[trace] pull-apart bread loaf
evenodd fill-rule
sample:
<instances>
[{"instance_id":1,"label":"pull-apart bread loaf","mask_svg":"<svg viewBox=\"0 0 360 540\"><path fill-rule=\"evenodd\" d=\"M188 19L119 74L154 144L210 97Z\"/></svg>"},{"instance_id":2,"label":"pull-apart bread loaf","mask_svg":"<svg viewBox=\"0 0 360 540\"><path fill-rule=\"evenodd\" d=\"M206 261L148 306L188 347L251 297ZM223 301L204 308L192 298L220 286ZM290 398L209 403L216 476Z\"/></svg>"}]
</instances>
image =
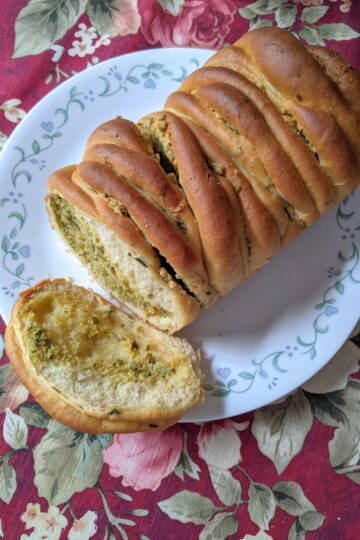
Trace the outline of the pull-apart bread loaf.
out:
<instances>
[{"instance_id":1,"label":"pull-apart bread loaf","mask_svg":"<svg viewBox=\"0 0 360 540\"><path fill-rule=\"evenodd\" d=\"M40 403L57 419L79 430L93 432L139 431L164 427L177 421L186 410L203 399L197 355L186 342L171 338L155 328L172 333L193 321L199 313L268 263L275 254L360 184L360 77L339 55L321 47L305 47L288 31L266 27L245 34L238 42L217 52L208 62L185 80L179 90L168 97L164 111L149 114L136 124L118 117L101 125L90 135L80 164L63 168L50 176L46 204L51 224L105 290L128 307L136 319L130 317L97 296L62 281L45 282L23 294L14 309L6 336L7 351L18 375Z\"/></svg>"},{"instance_id":2,"label":"pull-apart bread loaf","mask_svg":"<svg viewBox=\"0 0 360 540\"><path fill-rule=\"evenodd\" d=\"M51 221L68 245L109 293L126 304L133 311L159 328L171 333L194 320L200 311L241 283L269 261L284 246L358 186L360 175L360 136L359 121L360 79L356 72L337 54L323 47L304 47L290 32L274 28L263 28L249 32L233 45L220 50L201 68L188 77L178 91L168 97L164 111L147 115L136 124L120 118L104 123L90 135L81 164L58 171L50 177L47 206Z\"/></svg>"},{"instance_id":3,"label":"pull-apart bread loaf","mask_svg":"<svg viewBox=\"0 0 360 540\"><path fill-rule=\"evenodd\" d=\"M145 431L164 428L174 423L191 407L203 399L202 378L199 368L199 357L185 340L169 336L134 317L128 315L97 295L62 279L44 281L23 293L15 306L6 333L6 348L16 373L35 398L53 417L76 430L93 433Z\"/></svg>"}]
</instances>

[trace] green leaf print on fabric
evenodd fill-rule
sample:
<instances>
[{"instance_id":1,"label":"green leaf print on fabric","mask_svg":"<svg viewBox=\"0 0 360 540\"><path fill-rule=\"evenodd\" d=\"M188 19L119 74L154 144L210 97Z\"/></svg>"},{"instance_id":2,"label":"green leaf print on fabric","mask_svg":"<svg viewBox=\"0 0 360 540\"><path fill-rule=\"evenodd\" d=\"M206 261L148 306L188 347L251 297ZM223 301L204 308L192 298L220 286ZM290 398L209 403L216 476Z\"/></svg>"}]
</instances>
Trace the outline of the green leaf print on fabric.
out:
<instances>
[{"instance_id":1,"label":"green leaf print on fabric","mask_svg":"<svg viewBox=\"0 0 360 540\"><path fill-rule=\"evenodd\" d=\"M174 16L178 16L180 12L185 0L157 0L164 10Z\"/></svg>"},{"instance_id":2,"label":"green leaf print on fabric","mask_svg":"<svg viewBox=\"0 0 360 540\"><path fill-rule=\"evenodd\" d=\"M223 540L232 535L236 533L238 529L238 521L234 513L222 512L215 515L205 526L201 532L199 536L199 540Z\"/></svg>"},{"instance_id":3,"label":"green leaf print on fabric","mask_svg":"<svg viewBox=\"0 0 360 540\"><path fill-rule=\"evenodd\" d=\"M96 28L97 32L101 35L106 34L112 36L116 35L117 33L114 23L115 16L120 13L119 10L119 3L115 0L89 0L86 9L86 13L88 16L92 25Z\"/></svg>"},{"instance_id":4,"label":"green leaf print on fabric","mask_svg":"<svg viewBox=\"0 0 360 540\"><path fill-rule=\"evenodd\" d=\"M47 428L51 418L38 403L29 401L22 404L19 409L19 413L25 421L27 425L28 425L40 428Z\"/></svg>"},{"instance_id":5,"label":"green leaf print on fabric","mask_svg":"<svg viewBox=\"0 0 360 540\"><path fill-rule=\"evenodd\" d=\"M305 540L306 536L305 533L309 531L314 531L321 527L324 521L325 517L324 515L316 511L309 511L304 513L296 519L290 529L288 539L291 540Z\"/></svg>"},{"instance_id":6,"label":"green leaf print on fabric","mask_svg":"<svg viewBox=\"0 0 360 540\"><path fill-rule=\"evenodd\" d=\"M259 409L255 413L251 428L253 434L257 440L260 451L265 455L271 459L278 473L281 474L290 462L302 449L305 439L311 428L313 422L313 418L309 402L300 390L281 403Z\"/></svg>"},{"instance_id":7,"label":"green leaf print on fabric","mask_svg":"<svg viewBox=\"0 0 360 540\"><path fill-rule=\"evenodd\" d=\"M287 513L294 516L300 516L303 512L316 510L311 501L306 497L300 485L292 481L280 481L273 485L272 490L276 499L276 505Z\"/></svg>"},{"instance_id":8,"label":"green leaf print on fabric","mask_svg":"<svg viewBox=\"0 0 360 540\"><path fill-rule=\"evenodd\" d=\"M14 409L27 399L29 392L20 382L10 364L8 363L0 366L0 413L4 412L6 408Z\"/></svg>"},{"instance_id":9,"label":"green leaf print on fabric","mask_svg":"<svg viewBox=\"0 0 360 540\"><path fill-rule=\"evenodd\" d=\"M183 429L183 445L179 461L174 470L175 474L184 481L184 475L188 475L192 479L199 480L200 467L193 461L188 452L187 445L187 432Z\"/></svg>"},{"instance_id":10,"label":"green leaf print on fabric","mask_svg":"<svg viewBox=\"0 0 360 540\"><path fill-rule=\"evenodd\" d=\"M299 516L299 522L304 530L307 531L312 531L316 530L321 527L324 521L325 517L324 515L320 513L315 510L311 510L311 511L306 512Z\"/></svg>"},{"instance_id":11,"label":"green leaf print on fabric","mask_svg":"<svg viewBox=\"0 0 360 540\"><path fill-rule=\"evenodd\" d=\"M244 8L239 8L238 11L239 15L244 18L250 20L255 19L257 16L256 12L250 8L248 7L242 7Z\"/></svg>"},{"instance_id":12,"label":"green leaf print on fabric","mask_svg":"<svg viewBox=\"0 0 360 540\"><path fill-rule=\"evenodd\" d=\"M322 423L328 426L336 427L347 423L347 418L341 407L345 403L343 395L343 391L336 391L330 393L317 395L309 393L305 394L311 404L312 414Z\"/></svg>"},{"instance_id":13,"label":"green leaf print on fabric","mask_svg":"<svg viewBox=\"0 0 360 540\"><path fill-rule=\"evenodd\" d=\"M360 381L350 377L347 385L344 389L319 395L310 393L305 393L311 404L313 414L317 417L319 421L326 425L334 427L339 427L346 426L350 428L360 429L357 419L360 408Z\"/></svg>"},{"instance_id":14,"label":"green leaf print on fabric","mask_svg":"<svg viewBox=\"0 0 360 540\"><path fill-rule=\"evenodd\" d=\"M305 532L300 523L298 517L294 522L290 529L288 537L288 540L305 540Z\"/></svg>"},{"instance_id":15,"label":"green leaf print on fabric","mask_svg":"<svg viewBox=\"0 0 360 540\"><path fill-rule=\"evenodd\" d=\"M246 8L249 9L258 15L264 15L272 12L280 6L286 2L286 0L258 0L253 3L247 5ZM239 8L239 12L241 15L241 12Z\"/></svg>"},{"instance_id":16,"label":"green leaf print on fabric","mask_svg":"<svg viewBox=\"0 0 360 540\"><path fill-rule=\"evenodd\" d=\"M171 497L158 503L158 505L163 512L167 514L170 518L175 519L183 523L205 524L213 515L217 509L217 508L210 499L197 493L186 490L184 490L177 493Z\"/></svg>"},{"instance_id":17,"label":"green leaf print on fabric","mask_svg":"<svg viewBox=\"0 0 360 540\"><path fill-rule=\"evenodd\" d=\"M331 464L337 474L346 474L352 481L360 485L360 465L359 461L360 457L360 422L354 419L353 423L349 426L343 426L337 429L336 430L332 439L329 443L329 455Z\"/></svg>"},{"instance_id":18,"label":"green leaf print on fabric","mask_svg":"<svg viewBox=\"0 0 360 540\"><path fill-rule=\"evenodd\" d=\"M23 418L20 416L14 413L9 409L6 409L6 414L4 423L3 428L3 437L6 443L13 449L17 450L22 448L26 448L26 444L28 435L28 428Z\"/></svg>"},{"instance_id":19,"label":"green leaf print on fabric","mask_svg":"<svg viewBox=\"0 0 360 540\"><path fill-rule=\"evenodd\" d=\"M8 504L11 500L15 492L17 486L16 475L15 469L5 461L0 467L0 500L1 500Z\"/></svg>"},{"instance_id":20,"label":"green leaf print on fabric","mask_svg":"<svg viewBox=\"0 0 360 540\"><path fill-rule=\"evenodd\" d=\"M266 485L259 483L251 482L248 493L249 497L248 506L248 510L251 520L262 529L267 530L269 529L269 523L274 516L276 507L276 499L271 489Z\"/></svg>"},{"instance_id":21,"label":"green leaf print on fabric","mask_svg":"<svg viewBox=\"0 0 360 540\"><path fill-rule=\"evenodd\" d=\"M210 466L209 465L209 470L212 483L213 487L222 503L223 503L227 506L230 506L234 504L239 504L241 501L241 485L239 481L233 477L233 475L227 470L223 470Z\"/></svg>"},{"instance_id":22,"label":"green leaf print on fabric","mask_svg":"<svg viewBox=\"0 0 360 540\"><path fill-rule=\"evenodd\" d=\"M317 27L321 37L327 40L338 40L336 41L350 40L356 38L360 36L360 34L354 30L346 24L342 23L333 23L329 24L324 24Z\"/></svg>"},{"instance_id":23,"label":"green leaf print on fabric","mask_svg":"<svg viewBox=\"0 0 360 540\"><path fill-rule=\"evenodd\" d=\"M304 25L304 27L300 29L299 34L300 37L309 44L312 45L320 45L325 46L325 43L321 36L316 28L312 28L306 27Z\"/></svg>"},{"instance_id":24,"label":"green leaf print on fabric","mask_svg":"<svg viewBox=\"0 0 360 540\"><path fill-rule=\"evenodd\" d=\"M329 6L309 6L311 7L307 7L302 11L301 16L301 20L310 24L312 24L318 21L325 15L329 8Z\"/></svg>"},{"instance_id":25,"label":"green leaf print on fabric","mask_svg":"<svg viewBox=\"0 0 360 540\"><path fill-rule=\"evenodd\" d=\"M275 14L275 18L278 28L289 28L295 23L296 17L296 13L297 9L295 5L291 6L283 5L276 10Z\"/></svg>"},{"instance_id":26,"label":"green leaf print on fabric","mask_svg":"<svg viewBox=\"0 0 360 540\"><path fill-rule=\"evenodd\" d=\"M8 138L8 137L4 132L0 131L0 152L1 152Z\"/></svg>"},{"instance_id":27,"label":"green leaf print on fabric","mask_svg":"<svg viewBox=\"0 0 360 540\"><path fill-rule=\"evenodd\" d=\"M103 435L99 436L82 434L65 427L52 419L49 424L49 431L44 435L33 451L34 459L35 477L34 482L38 489L39 495L46 498L51 505L58 505L68 501L74 493L80 492L89 487L93 487L97 481L103 466L103 448L111 441L111 436Z\"/></svg>"},{"instance_id":28,"label":"green leaf print on fabric","mask_svg":"<svg viewBox=\"0 0 360 540\"><path fill-rule=\"evenodd\" d=\"M318 45L326 45L325 40L351 40L357 38L360 34L345 23L339 23L323 24L312 26L320 21L326 15L331 6L309 6L302 9L300 0L291 2L284 0L258 0L253 3L249 3L246 7L239 8L238 12L240 16L249 21L249 30L263 27L276 25L280 28L285 28L294 33L298 32L299 37L309 44ZM297 23L300 23L300 28L293 26Z\"/></svg>"},{"instance_id":29,"label":"green leaf print on fabric","mask_svg":"<svg viewBox=\"0 0 360 540\"><path fill-rule=\"evenodd\" d=\"M275 496L277 506L290 515L297 516L289 531L288 538L294 540L305 539L305 533L308 531L314 531L322 526L325 516L316 510L313 504L305 495L300 485L292 481L280 481L273 485L272 490Z\"/></svg>"},{"instance_id":30,"label":"green leaf print on fabric","mask_svg":"<svg viewBox=\"0 0 360 540\"><path fill-rule=\"evenodd\" d=\"M15 23L15 42L13 58L17 58L29 55L34 55L42 52L50 48L53 43L62 38L65 34L76 22L84 12L88 0L48 0L45 2L42 0L30 0L27 6L20 11Z\"/></svg>"}]
</instances>

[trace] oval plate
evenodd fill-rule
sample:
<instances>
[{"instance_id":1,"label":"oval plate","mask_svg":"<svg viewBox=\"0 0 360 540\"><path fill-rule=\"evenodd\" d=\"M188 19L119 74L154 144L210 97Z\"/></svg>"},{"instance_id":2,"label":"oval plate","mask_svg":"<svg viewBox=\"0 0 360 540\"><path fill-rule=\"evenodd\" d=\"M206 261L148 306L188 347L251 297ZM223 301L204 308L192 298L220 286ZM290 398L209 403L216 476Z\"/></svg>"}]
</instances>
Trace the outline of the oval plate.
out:
<instances>
[{"instance_id":1,"label":"oval plate","mask_svg":"<svg viewBox=\"0 0 360 540\"><path fill-rule=\"evenodd\" d=\"M338 207L305 232L254 277L217 303L194 323L180 333L202 351L206 394L205 404L188 413L183 421L203 421L233 416L265 405L286 395L311 377L327 363L347 338L359 318L360 290L359 240L360 234L360 192L359 188ZM101 288L94 283L74 256L67 252L59 238L50 228L44 208L47 178L52 171L65 165L79 162L88 135L97 125L117 115L136 120L147 113L161 109L168 94L176 90L183 79L212 55L210 51L190 49L157 49L133 53L109 60L82 72L53 90L30 111L8 140L0 159L0 311L6 323L18 293L40 280L49 277L72 277L75 282L104 294Z\"/></svg>"}]
</instances>

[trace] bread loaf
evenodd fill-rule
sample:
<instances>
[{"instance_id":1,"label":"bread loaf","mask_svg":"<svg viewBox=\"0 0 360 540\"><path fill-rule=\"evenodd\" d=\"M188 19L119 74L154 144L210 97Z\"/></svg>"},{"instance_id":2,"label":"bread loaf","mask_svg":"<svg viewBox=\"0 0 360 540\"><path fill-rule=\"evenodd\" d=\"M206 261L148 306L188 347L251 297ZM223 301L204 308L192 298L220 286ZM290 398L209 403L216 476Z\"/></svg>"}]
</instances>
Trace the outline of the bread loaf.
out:
<instances>
[{"instance_id":1,"label":"bread loaf","mask_svg":"<svg viewBox=\"0 0 360 540\"><path fill-rule=\"evenodd\" d=\"M44 281L23 293L15 305L5 336L6 349L15 371L19 378L45 410L59 421L79 431L93 433L145 431L164 428L174 423L191 407L203 400L202 377L199 368L199 357L185 340L168 336L164 333L128 315L97 295L62 279Z\"/></svg>"},{"instance_id":2,"label":"bread loaf","mask_svg":"<svg viewBox=\"0 0 360 540\"><path fill-rule=\"evenodd\" d=\"M159 328L171 333L194 320L201 311L242 282L267 263L284 246L357 187L360 177L360 138L359 121L360 77L338 54L322 47L305 47L288 31L275 28L261 28L249 32L233 45L221 49L206 64L188 77L178 91L168 97L164 111L150 114L140 120L137 125L120 118L104 123L91 134L82 160L78 166L64 168L50 176L47 206L52 224L97 280L111 295L125 303L133 311Z\"/></svg>"}]
</instances>

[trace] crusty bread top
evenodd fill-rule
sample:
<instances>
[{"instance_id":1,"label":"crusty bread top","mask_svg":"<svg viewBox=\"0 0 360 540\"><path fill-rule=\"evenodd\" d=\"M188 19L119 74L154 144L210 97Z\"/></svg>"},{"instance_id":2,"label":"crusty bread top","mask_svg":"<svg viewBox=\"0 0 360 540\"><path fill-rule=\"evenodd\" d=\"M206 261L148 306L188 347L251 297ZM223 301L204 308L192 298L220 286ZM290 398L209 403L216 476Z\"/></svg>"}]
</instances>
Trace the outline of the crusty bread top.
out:
<instances>
[{"instance_id":1,"label":"crusty bread top","mask_svg":"<svg viewBox=\"0 0 360 540\"><path fill-rule=\"evenodd\" d=\"M128 182L141 189L143 195L156 204L160 206L170 220L177 225L201 255L201 249L198 229L186 199L180 188L175 184L171 176L166 173L158 162L150 144L138 127L121 118L117 117L113 120L100 125L90 136L87 143L83 161L93 160L108 165L119 175L126 178Z\"/></svg>"},{"instance_id":2,"label":"crusty bread top","mask_svg":"<svg viewBox=\"0 0 360 540\"><path fill-rule=\"evenodd\" d=\"M216 172L223 183L224 188L227 182L232 185L237 196L241 207L240 212L243 218L244 226L243 238L246 245L241 250L248 258L247 264L244 260L244 267L246 272L252 273L269 260L279 247L279 236L276 228L267 209L254 192L250 184L234 163L229 154L217 141L213 135L190 119L183 116L183 120L194 134L203 152L207 157L210 167ZM249 252L251 246L251 254Z\"/></svg>"},{"instance_id":3,"label":"crusty bread top","mask_svg":"<svg viewBox=\"0 0 360 540\"><path fill-rule=\"evenodd\" d=\"M196 220L199 230L203 251L205 264L209 277L210 283L220 295L225 294L249 275L247 246L240 242L244 235L242 219L240 208L234 200L234 190L230 184L224 188L217 175L209 168L196 139L186 124L178 116L168 113L153 113L141 119L140 126L155 138L163 149L167 148L167 157L176 171L179 184L183 189Z\"/></svg>"},{"instance_id":4,"label":"crusty bread top","mask_svg":"<svg viewBox=\"0 0 360 540\"><path fill-rule=\"evenodd\" d=\"M210 58L205 65L186 78L179 90L168 97L165 108L183 119L194 133L210 164L214 162L225 178L237 189L245 221L245 231L248 241L251 272L265 264L280 247L286 245L305 227L310 225L360 184L360 76L339 55L323 47L304 47L290 32L277 28L262 28L246 33L234 45L223 48ZM262 227L254 227L257 220Z\"/></svg>"},{"instance_id":5,"label":"crusty bread top","mask_svg":"<svg viewBox=\"0 0 360 540\"><path fill-rule=\"evenodd\" d=\"M291 33L277 28L260 28L244 34L234 45L223 49L209 59L206 66L218 66L231 69L244 76L254 85L261 89L270 101L278 108L284 119L296 130L316 156L322 169L335 187L334 205L358 185L360 174L360 143L359 118L354 107L348 105L356 100L355 95L359 87L359 75L353 70L347 69L347 82L340 85L333 73L344 69L344 61L338 61L336 55L326 48L322 48L321 62L316 59ZM347 98L341 93L345 83L348 89ZM319 52L316 57L320 59Z\"/></svg>"},{"instance_id":6,"label":"crusty bread top","mask_svg":"<svg viewBox=\"0 0 360 540\"><path fill-rule=\"evenodd\" d=\"M208 66L195 71L186 79L181 87L183 91L190 92L195 91L197 87L218 82L226 83L240 90L262 114L273 135L281 146L286 154L291 157L295 167L299 172L309 190L314 202L320 213L326 211L329 203L333 198L333 186L319 166L314 155L298 135L283 119L281 114L260 88L253 84L243 76L232 69Z\"/></svg>"},{"instance_id":7,"label":"crusty bread top","mask_svg":"<svg viewBox=\"0 0 360 540\"><path fill-rule=\"evenodd\" d=\"M115 118L100 125L92 132L87 141L86 145L86 149L96 144L104 143L117 145L138 152L143 152L146 154L153 155L152 148L143 137L138 127L132 122L118 116Z\"/></svg>"},{"instance_id":8,"label":"crusty bread top","mask_svg":"<svg viewBox=\"0 0 360 540\"><path fill-rule=\"evenodd\" d=\"M186 340L170 337L138 320L132 318L99 296L65 280L45 280L22 294L15 306L6 333L6 349L17 375L43 407L58 420L80 431L89 432L99 432L136 431L140 429L152 429L172 424L189 408L203 399L202 378L199 369L199 358Z\"/></svg>"},{"instance_id":9,"label":"crusty bread top","mask_svg":"<svg viewBox=\"0 0 360 540\"><path fill-rule=\"evenodd\" d=\"M124 209L150 242L166 259L175 271L188 286L190 290L196 293L198 288L204 294L209 290L207 274L201 257L190 241L184 237L180 228L170 221L158 206L154 204L138 190L129 183L124 177L119 175L110 167L96 161L82 161L79 165L79 174L82 180L96 192L104 197L116 208L117 203ZM87 159L92 156L89 149L86 154Z\"/></svg>"}]
</instances>

